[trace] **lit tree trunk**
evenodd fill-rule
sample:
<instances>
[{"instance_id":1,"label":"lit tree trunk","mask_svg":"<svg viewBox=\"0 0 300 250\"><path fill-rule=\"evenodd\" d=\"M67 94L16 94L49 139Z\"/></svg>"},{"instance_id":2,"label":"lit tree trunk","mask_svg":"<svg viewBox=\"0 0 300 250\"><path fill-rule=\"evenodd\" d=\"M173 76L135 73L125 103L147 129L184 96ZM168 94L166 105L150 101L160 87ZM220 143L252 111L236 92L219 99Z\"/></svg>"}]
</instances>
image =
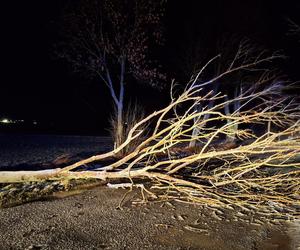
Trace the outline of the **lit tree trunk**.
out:
<instances>
[{"instance_id":1,"label":"lit tree trunk","mask_svg":"<svg viewBox=\"0 0 300 250\"><path fill-rule=\"evenodd\" d=\"M239 115L239 111L240 107L241 106L240 101L238 98L239 95L242 95L242 91L240 85L235 88L234 96L234 100L235 100L233 104L234 108L234 115L237 116ZM237 133L238 129L238 125L237 124L233 124L233 125L229 127L229 132L226 136L226 141L229 142L233 142L236 138ZM231 116L232 114L230 111L229 102L226 102L225 106L224 107L225 113L227 116ZM233 121L229 119L227 120L227 124L231 123ZM226 101L228 101L228 97L226 97ZM239 87L240 87L240 91L239 92Z\"/></svg>"},{"instance_id":2,"label":"lit tree trunk","mask_svg":"<svg viewBox=\"0 0 300 250\"><path fill-rule=\"evenodd\" d=\"M106 69L106 78L109 89L114 102L115 109L116 115L116 124L113 124L114 128L113 127L114 135L114 146L115 148L119 146L123 142L124 132L123 116L124 98L124 85L125 65L125 58L121 56L120 61L120 70L119 91L119 96L117 97L115 89L113 85L113 82L108 69Z\"/></svg>"},{"instance_id":3,"label":"lit tree trunk","mask_svg":"<svg viewBox=\"0 0 300 250\"><path fill-rule=\"evenodd\" d=\"M197 138L198 137L201 130L201 128L199 128L199 126L195 126L192 132L192 139L189 144L189 147L194 147L196 146ZM210 115L209 113L205 113L203 117L199 116L195 118L194 119L193 123L195 124L200 123L201 119L202 120L204 121L209 119ZM201 104L199 104L195 106L195 110L197 113L201 113L203 110L203 108ZM219 87L219 83L215 83L214 89L213 90L212 95L215 95L217 92ZM210 100L208 105L207 108L208 110L212 108L214 104L215 99L211 99L213 100ZM202 124L201 126L203 126L203 122Z\"/></svg>"},{"instance_id":4,"label":"lit tree trunk","mask_svg":"<svg viewBox=\"0 0 300 250\"><path fill-rule=\"evenodd\" d=\"M195 147L196 145L197 139L196 139L200 132L200 130L197 125L193 130L192 132L192 136L193 140L189 142L189 147ZM195 106L195 111L198 113L202 112L202 106L203 105L199 104ZM195 124L199 123L200 119L200 117L195 117L193 121L194 125Z\"/></svg>"},{"instance_id":5,"label":"lit tree trunk","mask_svg":"<svg viewBox=\"0 0 300 250\"><path fill-rule=\"evenodd\" d=\"M124 135L123 113L123 109L124 105L123 106L124 100L124 82L125 66L125 62L123 58L121 58L121 62L120 79L120 84L119 97L117 105L117 141L115 142L117 147L121 145L126 135Z\"/></svg>"}]
</instances>

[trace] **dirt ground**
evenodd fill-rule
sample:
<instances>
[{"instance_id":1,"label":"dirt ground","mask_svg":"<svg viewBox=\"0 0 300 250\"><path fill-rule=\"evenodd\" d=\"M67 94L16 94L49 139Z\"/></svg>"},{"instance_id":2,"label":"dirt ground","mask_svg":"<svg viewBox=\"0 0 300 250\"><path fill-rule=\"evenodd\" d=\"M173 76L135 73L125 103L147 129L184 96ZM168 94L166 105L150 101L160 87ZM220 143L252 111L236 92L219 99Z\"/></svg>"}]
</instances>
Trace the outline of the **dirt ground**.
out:
<instances>
[{"instance_id":1,"label":"dirt ground","mask_svg":"<svg viewBox=\"0 0 300 250\"><path fill-rule=\"evenodd\" d=\"M297 249L296 242L293 238L297 234L296 229L286 223L263 223L254 215L246 215L233 211L208 209L204 207L172 201L158 202L150 202L145 204L135 203L140 197L140 193L137 189L131 193L123 205L121 210L117 208L122 198L127 191L122 189L114 189L102 186L74 195L24 204L20 206L2 209L0 211L0 249L132 249L175 249L242 250Z\"/></svg>"}]
</instances>

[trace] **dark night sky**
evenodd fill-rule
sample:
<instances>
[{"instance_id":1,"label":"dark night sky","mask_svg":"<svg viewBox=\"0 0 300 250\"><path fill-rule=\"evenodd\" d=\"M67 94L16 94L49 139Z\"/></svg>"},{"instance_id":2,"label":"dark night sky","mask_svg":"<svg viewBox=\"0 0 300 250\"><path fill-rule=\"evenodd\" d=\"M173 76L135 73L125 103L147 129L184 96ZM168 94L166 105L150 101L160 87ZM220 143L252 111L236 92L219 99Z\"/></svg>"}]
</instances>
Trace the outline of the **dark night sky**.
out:
<instances>
[{"instance_id":1,"label":"dark night sky","mask_svg":"<svg viewBox=\"0 0 300 250\"><path fill-rule=\"evenodd\" d=\"M76 133L80 131L97 130L102 131L107 125L108 114L111 107L107 89L100 83L91 83L86 80L68 72L68 67L62 62L53 59L53 44L57 37L56 25L59 19L65 0L34 0L26 1L17 0L1 2L1 58L2 64L0 88L0 117L9 117L21 119L35 119L43 121L54 128L65 130L69 128ZM227 0L203 1L181 1L169 0L166 19L166 48L159 59L170 66L165 68L172 72L172 61L176 59L174 53L177 49L178 44L185 42L182 36L186 27L195 27L204 31L208 39L213 40L222 34L233 33L248 37L270 49L283 49L290 57L283 67L293 79L300 79L300 75L297 69L300 64L300 46L290 37L286 36L287 26L285 18L289 17L296 21L300 12L300 1ZM142 96L143 104L153 107L157 102L157 107L167 101L166 94L140 86L126 90L129 96Z\"/></svg>"}]
</instances>

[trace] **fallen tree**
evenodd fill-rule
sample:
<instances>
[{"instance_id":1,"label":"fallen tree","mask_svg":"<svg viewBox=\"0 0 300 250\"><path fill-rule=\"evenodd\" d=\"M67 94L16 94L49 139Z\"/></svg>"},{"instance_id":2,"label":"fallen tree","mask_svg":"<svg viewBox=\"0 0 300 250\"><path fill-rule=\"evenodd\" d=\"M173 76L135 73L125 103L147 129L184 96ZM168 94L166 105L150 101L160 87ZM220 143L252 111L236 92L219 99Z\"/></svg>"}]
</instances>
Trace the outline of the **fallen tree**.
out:
<instances>
[{"instance_id":1,"label":"fallen tree","mask_svg":"<svg viewBox=\"0 0 300 250\"><path fill-rule=\"evenodd\" d=\"M271 201L284 207L300 207L300 135L299 105L290 97L283 94L284 85L268 71L264 71L254 84L233 99L227 99L220 93L205 92L205 86L213 83L223 77L241 70L257 70L257 65L267 63L280 56L274 55L265 58L262 53L246 64L236 65L235 60L226 70L210 80L201 84L195 84L202 73L217 57L213 59L199 71L198 75L189 83L182 93L176 97L172 87L171 94L171 101L168 106L149 115L138 122L129 130L126 140L114 150L79 161L63 168L37 171L4 171L0 173L0 183L33 182L45 180L61 180L94 178L104 180L128 178L134 187L137 179L146 179L150 181L150 188L158 197L167 196L191 202L215 205L226 205L231 204L245 208L252 205L267 206ZM98 169L82 171L77 168L116 156L124 147L143 136L145 125L149 123L155 124L153 131L130 152L122 157ZM225 105L236 103L240 103L237 111L231 114L223 114ZM213 100L215 105L204 107L201 112L195 112L194 107L203 102L208 103ZM229 145L221 142L235 132L236 141ZM188 147L189 143L197 139L197 145L192 148ZM199 131L196 139L192 132L196 126ZM239 127L237 132L232 127ZM206 120L200 118L208 115Z\"/></svg>"}]
</instances>

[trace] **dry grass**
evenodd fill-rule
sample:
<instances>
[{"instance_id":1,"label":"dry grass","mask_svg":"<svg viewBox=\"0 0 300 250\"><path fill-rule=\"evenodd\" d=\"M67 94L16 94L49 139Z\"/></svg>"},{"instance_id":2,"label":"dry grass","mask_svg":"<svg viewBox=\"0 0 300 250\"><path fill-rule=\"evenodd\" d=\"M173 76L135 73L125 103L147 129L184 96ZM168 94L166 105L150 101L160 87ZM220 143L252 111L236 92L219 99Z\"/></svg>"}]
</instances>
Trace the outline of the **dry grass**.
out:
<instances>
[{"instance_id":1,"label":"dry grass","mask_svg":"<svg viewBox=\"0 0 300 250\"><path fill-rule=\"evenodd\" d=\"M114 142L114 147L115 149L125 141L128 135L130 130L132 129L135 124L145 116L144 111L142 107L136 103L129 103L126 107L126 108L122 116L122 124L121 128L118 127L117 116L117 112L114 112L114 114L111 118L110 120L111 128L110 132L113 140L115 143ZM147 127L147 124L143 124L145 125L139 129L144 131L143 136L142 135L129 143L116 154L117 157L121 157L133 151L140 142L142 141L146 134L145 132Z\"/></svg>"}]
</instances>

